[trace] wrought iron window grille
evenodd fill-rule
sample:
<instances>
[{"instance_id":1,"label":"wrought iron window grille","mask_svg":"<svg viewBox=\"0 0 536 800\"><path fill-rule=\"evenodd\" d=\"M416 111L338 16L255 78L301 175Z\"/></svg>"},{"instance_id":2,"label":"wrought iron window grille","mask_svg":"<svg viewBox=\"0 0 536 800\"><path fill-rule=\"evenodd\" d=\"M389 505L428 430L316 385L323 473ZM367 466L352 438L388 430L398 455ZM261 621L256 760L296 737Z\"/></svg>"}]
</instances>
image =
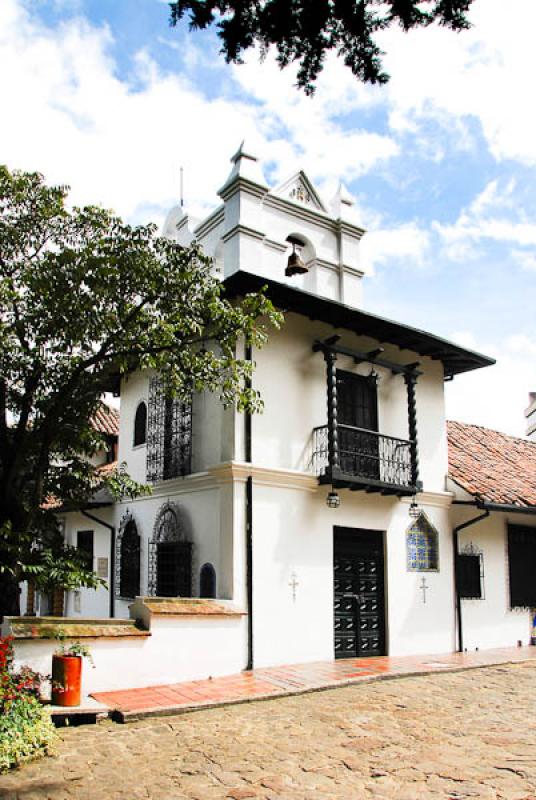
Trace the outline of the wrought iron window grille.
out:
<instances>
[{"instance_id":1,"label":"wrought iron window grille","mask_svg":"<svg viewBox=\"0 0 536 800\"><path fill-rule=\"evenodd\" d=\"M179 596L188 597L192 596L192 565L193 547L192 542L188 540L186 520L182 511L175 503L166 502L158 513L153 531L153 536L149 543L148 564L148 595L153 596Z\"/></svg>"},{"instance_id":2,"label":"wrought iron window grille","mask_svg":"<svg viewBox=\"0 0 536 800\"><path fill-rule=\"evenodd\" d=\"M469 542L461 548L458 557L458 581L459 579L458 591L461 598L468 600L478 600L485 599L485 583L484 560L483 551L471 542Z\"/></svg>"},{"instance_id":3,"label":"wrought iron window grille","mask_svg":"<svg viewBox=\"0 0 536 800\"><path fill-rule=\"evenodd\" d=\"M127 510L120 522L116 543L115 572L115 590L117 598L130 600L141 594L141 541L135 520L131 513Z\"/></svg>"},{"instance_id":4,"label":"wrought iron window grille","mask_svg":"<svg viewBox=\"0 0 536 800\"><path fill-rule=\"evenodd\" d=\"M192 405L191 400L187 402L166 395L162 381L158 378L153 378L150 383L149 396L147 443L147 480L151 483L187 475L191 473L192 435Z\"/></svg>"}]
</instances>

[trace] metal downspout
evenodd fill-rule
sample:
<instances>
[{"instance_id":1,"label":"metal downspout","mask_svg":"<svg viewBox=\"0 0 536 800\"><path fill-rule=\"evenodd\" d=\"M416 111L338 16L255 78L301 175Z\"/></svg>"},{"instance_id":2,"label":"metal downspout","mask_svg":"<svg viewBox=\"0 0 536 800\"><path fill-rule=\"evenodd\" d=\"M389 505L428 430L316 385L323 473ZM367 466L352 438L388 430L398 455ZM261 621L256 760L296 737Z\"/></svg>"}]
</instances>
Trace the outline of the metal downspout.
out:
<instances>
[{"instance_id":1,"label":"metal downspout","mask_svg":"<svg viewBox=\"0 0 536 800\"><path fill-rule=\"evenodd\" d=\"M458 567L459 541L459 532L464 529L490 516L490 510L485 510L484 513L475 518L469 520L453 528L453 546L454 568L455 595L456 601L457 639L458 637L458 652L463 652L463 626L462 621L461 598L459 594L458 583L459 572Z\"/></svg>"},{"instance_id":2,"label":"metal downspout","mask_svg":"<svg viewBox=\"0 0 536 800\"><path fill-rule=\"evenodd\" d=\"M253 541L253 512L252 508L253 494L252 476L249 475L246 480L246 574L248 618L248 655L246 668L249 670L253 669ZM245 441L245 463L252 463L252 422L251 413L246 410L244 423ZM252 346L247 344L245 350L245 359L252 362ZM250 377L247 381L247 388L251 388L252 383Z\"/></svg>"},{"instance_id":3,"label":"metal downspout","mask_svg":"<svg viewBox=\"0 0 536 800\"><path fill-rule=\"evenodd\" d=\"M97 523L106 528L110 531L110 568L109 591L109 610L110 618L114 618L115 614L115 588L114 584L115 570L115 553L116 535L115 527L99 518L82 509L81 514L87 518Z\"/></svg>"},{"instance_id":4,"label":"metal downspout","mask_svg":"<svg viewBox=\"0 0 536 800\"><path fill-rule=\"evenodd\" d=\"M454 500L452 505L458 505L471 506L483 510L506 513L536 514L536 506L523 507L511 504L505 504L493 503L482 501L472 501Z\"/></svg>"}]
</instances>

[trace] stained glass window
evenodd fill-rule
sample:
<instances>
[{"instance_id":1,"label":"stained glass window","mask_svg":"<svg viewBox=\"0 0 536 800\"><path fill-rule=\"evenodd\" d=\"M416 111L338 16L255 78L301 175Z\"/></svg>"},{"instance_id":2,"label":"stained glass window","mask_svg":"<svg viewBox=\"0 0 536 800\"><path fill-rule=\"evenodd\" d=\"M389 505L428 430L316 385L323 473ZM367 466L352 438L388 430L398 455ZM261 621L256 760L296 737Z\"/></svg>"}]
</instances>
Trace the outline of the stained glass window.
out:
<instances>
[{"instance_id":1,"label":"stained glass window","mask_svg":"<svg viewBox=\"0 0 536 800\"><path fill-rule=\"evenodd\" d=\"M407 530L406 535L407 561L407 567L409 571L439 571L438 532L429 521L425 514L421 513L418 517Z\"/></svg>"}]
</instances>

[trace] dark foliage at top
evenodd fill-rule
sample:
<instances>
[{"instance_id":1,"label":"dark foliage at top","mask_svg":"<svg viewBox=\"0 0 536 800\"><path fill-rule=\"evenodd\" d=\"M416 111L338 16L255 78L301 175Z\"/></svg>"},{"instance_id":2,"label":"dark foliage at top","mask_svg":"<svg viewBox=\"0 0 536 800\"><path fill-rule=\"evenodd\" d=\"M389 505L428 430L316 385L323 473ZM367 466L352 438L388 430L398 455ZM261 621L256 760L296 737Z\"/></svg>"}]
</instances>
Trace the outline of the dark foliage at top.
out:
<instances>
[{"instance_id":1,"label":"dark foliage at top","mask_svg":"<svg viewBox=\"0 0 536 800\"><path fill-rule=\"evenodd\" d=\"M389 76L383 69L381 57L383 53L373 38L376 34L394 24L399 24L404 31L429 25L434 22L456 31L470 28L466 15L474 0L392 0L386 3L375 0L179 0L170 3L171 25L175 26L186 15L189 19L191 29L204 29L216 22L222 45L221 51L228 62L241 63L242 52L258 44L265 55L271 45L276 47L278 64L283 68L293 62L299 62L298 85L308 94L314 94L316 80L322 69L326 53L333 49L360 81L371 83L387 83Z\"/></svg>"}]
</instances>

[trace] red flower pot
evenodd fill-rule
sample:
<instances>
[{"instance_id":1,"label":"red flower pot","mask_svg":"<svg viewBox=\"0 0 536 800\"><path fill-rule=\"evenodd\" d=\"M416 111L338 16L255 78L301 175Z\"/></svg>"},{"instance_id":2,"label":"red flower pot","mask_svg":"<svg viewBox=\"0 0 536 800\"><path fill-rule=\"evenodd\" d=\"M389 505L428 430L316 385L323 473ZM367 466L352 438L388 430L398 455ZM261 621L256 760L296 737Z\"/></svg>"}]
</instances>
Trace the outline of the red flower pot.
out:
<instances>
[{"instance_id":1,"label":"red flower pot","mask_svg":"<svg viewBox=\"0 0 536 800\"><path fill-rule=\"evenodd\" d=\"M81 682L82 660L81 656L63 656L54 654L52 657L52 688L51 701L53 705L64 706L76 706L80 705L81 692Z\"/></svg>"}]
</instances>

